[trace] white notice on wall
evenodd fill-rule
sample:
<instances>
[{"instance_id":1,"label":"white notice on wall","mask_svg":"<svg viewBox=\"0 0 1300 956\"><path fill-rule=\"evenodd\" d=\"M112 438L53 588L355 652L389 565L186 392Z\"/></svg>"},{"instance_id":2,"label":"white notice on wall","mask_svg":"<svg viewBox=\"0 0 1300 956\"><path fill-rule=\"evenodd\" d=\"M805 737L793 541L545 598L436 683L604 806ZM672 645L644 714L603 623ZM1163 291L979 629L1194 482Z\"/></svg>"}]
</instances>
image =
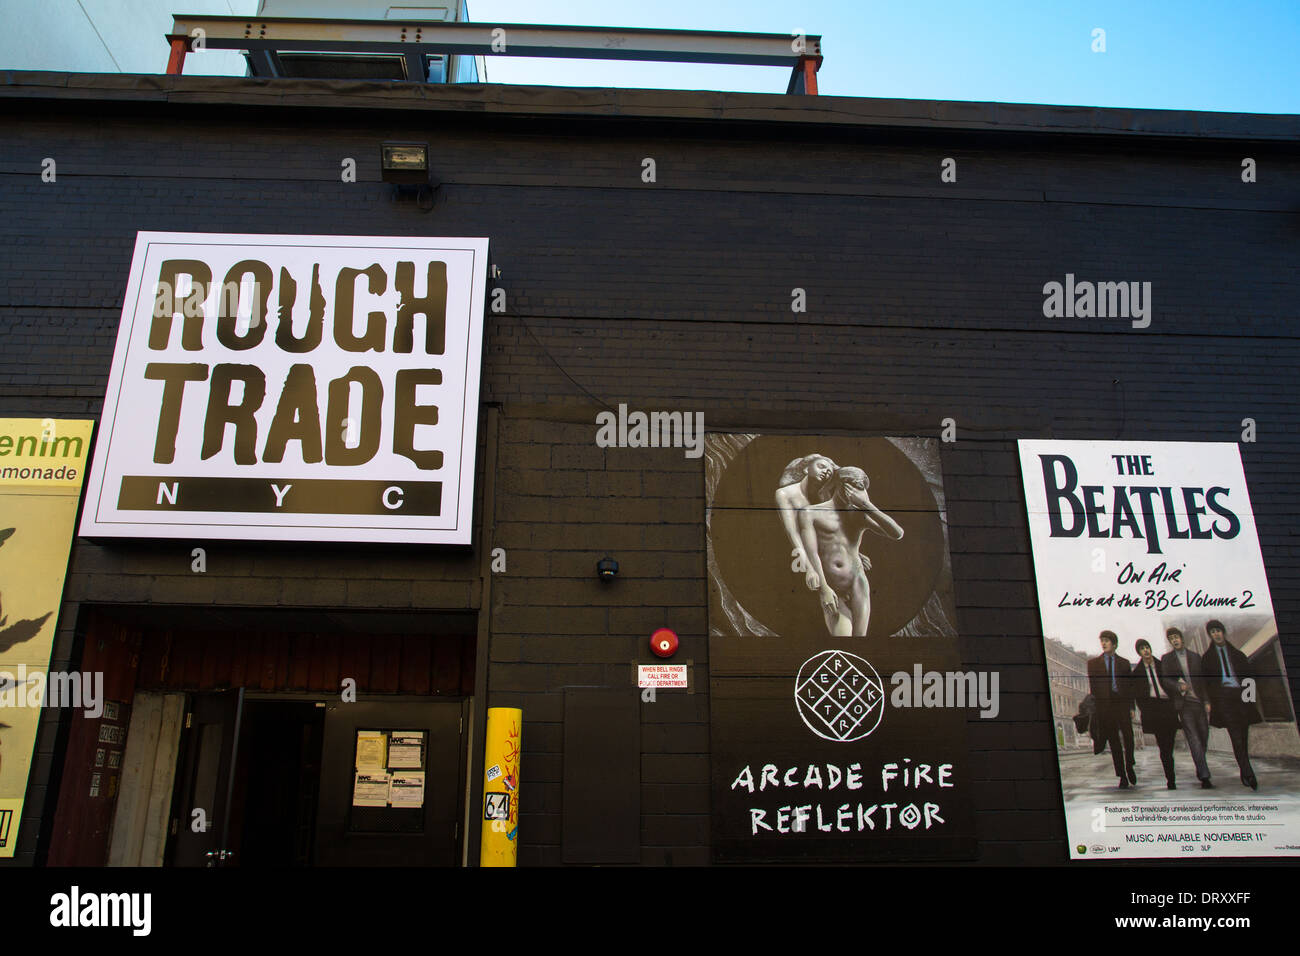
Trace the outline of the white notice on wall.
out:
<instances>
[{"instance_id":1,"label":"white notice on wall","mask_svg":"<svg viewBox=\"0 0 1300 956\"><path fill-rule=\"evenodd\" d=\"M649 665L641 664L638 668L638 688L688 688L688 670L687 665L653 664Z\"/></svg>"},{"instance_id":2,"label":"white notice on wall","mask_svg":"<svg viewBox=\"0 0 1300 956\"><path fill-rule=\"evenodd\" d=\"M353 806L362 807L384 807L388 805L391 779L390 774L384 771L356 772L354 784Z\"/></svg>"},{"instance_id":3,"label":"white notice on wall","mask_svg":"<svg viewBox=\"0 0 1300 956\"><path fill-rule=\"evenodd\" d=\"M406 768L422 769L422 748L424 736L420 731L408 732L392 731L389 736L389 756L388 765L389 769Z\"/></svg>"},{"instance_id":4,"label":"white notice on wall","mask_svg":"<svg viewBox=\"0 0 1300 956\"><path fill-rule=\"evenodd\" d=\"M389 799L392 807L419 808L423 806L424 794L425 775L423 771L404 771L392 774L390 793Z\"/></svg>"}]
</instances>

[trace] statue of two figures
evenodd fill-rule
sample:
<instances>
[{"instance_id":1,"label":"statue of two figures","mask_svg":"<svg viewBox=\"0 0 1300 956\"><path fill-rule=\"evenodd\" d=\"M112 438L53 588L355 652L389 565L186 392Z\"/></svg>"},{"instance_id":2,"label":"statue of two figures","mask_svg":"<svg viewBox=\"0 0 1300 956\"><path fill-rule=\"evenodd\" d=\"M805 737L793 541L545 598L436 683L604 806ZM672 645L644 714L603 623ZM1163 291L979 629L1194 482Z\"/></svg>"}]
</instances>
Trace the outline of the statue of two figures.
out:
<instances>
[{"instance_id":1,"label":"statue of two figures","mask_svg":"<svg viewBox=\"0 0 1300 956\"><path fill-rule=\"evenodd\" d=\"M904 529L872 502L867 491L870 479L862 469L850 466L841 467L824 455L814 454L792 460L782 473L774 499L792 548L792 571L803 574L807 588L818 593L828 633L833 636L866 636L871 608L868 574L872 562L860 552L863 536L868 531L891 540L901 540Z\"/></svg>"}]
</instances>

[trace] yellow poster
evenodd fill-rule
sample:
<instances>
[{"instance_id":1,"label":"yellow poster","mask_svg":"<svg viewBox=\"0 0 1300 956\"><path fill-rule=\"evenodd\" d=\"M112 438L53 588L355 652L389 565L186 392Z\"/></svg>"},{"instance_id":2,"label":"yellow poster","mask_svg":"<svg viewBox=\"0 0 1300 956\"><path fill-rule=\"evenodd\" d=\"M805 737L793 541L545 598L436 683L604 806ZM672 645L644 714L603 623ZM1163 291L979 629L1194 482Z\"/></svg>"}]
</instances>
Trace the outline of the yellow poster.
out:
<instances>
[{"instance_id":1,"label":"yellow poster","mask_svg":"<svg viewBox=\"0 0 1300 956\"><path fill-rule=\"evenodd\" d=\"M93 426L92 420L0 419L0 859L14 856L49 664Z\"/></svg>"}]
</instances>

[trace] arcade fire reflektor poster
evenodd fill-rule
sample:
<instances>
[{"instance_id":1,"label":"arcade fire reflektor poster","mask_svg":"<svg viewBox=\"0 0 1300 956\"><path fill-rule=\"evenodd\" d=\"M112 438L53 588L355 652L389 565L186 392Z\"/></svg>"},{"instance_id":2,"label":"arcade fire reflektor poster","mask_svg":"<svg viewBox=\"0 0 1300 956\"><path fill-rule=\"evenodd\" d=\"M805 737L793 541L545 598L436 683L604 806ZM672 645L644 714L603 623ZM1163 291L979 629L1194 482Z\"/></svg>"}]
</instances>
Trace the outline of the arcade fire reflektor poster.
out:
<instances>
[{"instance_id":1,"label":"arcade fire reflektor poster","mask_svg":"<svg viewBox=\"0 0 1300 956\"><path fill-rule=\"evenodd\" d=\"M46 701L46 680L93 425L90 420L0 419L0 858L14 857L41 707Z\"/></svg>"},{"instance_id":2,"label":"arcade fire reflektor poster","mask_svg":"<svg viewBox=\"0 0 1300 956\"><path fill-rule=\"evenodd\" d=\"M943 489L937 444L933 440L709 433L705 447L708 544L714 855L719 862L842 861L969 858L976 854L965 721L997 715L997 675L960 671Z\"/></svg>"},{"instance_id":3,"label":"arcade fire reflektor poster","mask_svg":"<svg viewBox=\"0 0 1300 956\"><path fill-rule=\"evenodd\" d=\"M1300 855L1300 743L1271 599L1239 449L1229 443L1019 441L1071 859L1272 857Z\"/></svg>"}]
</instances>

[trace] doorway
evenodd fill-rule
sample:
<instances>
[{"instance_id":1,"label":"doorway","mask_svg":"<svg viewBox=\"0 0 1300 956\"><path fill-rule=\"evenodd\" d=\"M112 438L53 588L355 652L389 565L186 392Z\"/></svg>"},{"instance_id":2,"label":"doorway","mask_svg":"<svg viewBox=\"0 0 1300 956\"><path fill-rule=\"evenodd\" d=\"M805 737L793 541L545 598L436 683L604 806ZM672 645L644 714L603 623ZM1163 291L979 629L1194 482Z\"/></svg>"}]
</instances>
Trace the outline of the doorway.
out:
<instances>
[{"instance_id":1,"label":"doorway","mask_svg":"<svg viewBox=\"0 0 1300 956\"><path fill-rule=\"evenodd\" d=\"M190 695L178 756L166 861L168 865L242 867L454 865L459 861L466 756L462 733L466 700L408 699L345 703L285 695L248 696L242 690Z\"/></svg>"},{"instance_id":2,"label":"doorway","mask_svg":"<svg viewBox=\"0 0 1300 956\"><path fill-rule=\"evenodd\" d=\"M73 720L62 743L55 810L43 824L38 856L53 866L362 865L396 855L375 819L391 823L414 859L463 861L469 720L478 683L475 615L457 612L324 611L171 606L86 606L77 622L83 672L104 672L105 715L102 720ZM399 804L376 808L371 786L354 812L356 729L332 738L328 729L351 708L409 705L417 709L381 715L365 730L419 731L425 767L388 767ZM331 849L322 857L318 836L329 827ZM415 814L427 793L430 817Z\"/></svg>"},{"instance_id":3,"label":"doorway","mask_svg":"<svg viewBox=\"0 0 1300 956\"><path fill-rule=\"evenodd\" d=\"M325 708L324 702L250 699L245 701L235 774L231 827L231 846L239 866L307 867L314 863L314 840L324 726Z\"/></svg>"}]
</instances>

